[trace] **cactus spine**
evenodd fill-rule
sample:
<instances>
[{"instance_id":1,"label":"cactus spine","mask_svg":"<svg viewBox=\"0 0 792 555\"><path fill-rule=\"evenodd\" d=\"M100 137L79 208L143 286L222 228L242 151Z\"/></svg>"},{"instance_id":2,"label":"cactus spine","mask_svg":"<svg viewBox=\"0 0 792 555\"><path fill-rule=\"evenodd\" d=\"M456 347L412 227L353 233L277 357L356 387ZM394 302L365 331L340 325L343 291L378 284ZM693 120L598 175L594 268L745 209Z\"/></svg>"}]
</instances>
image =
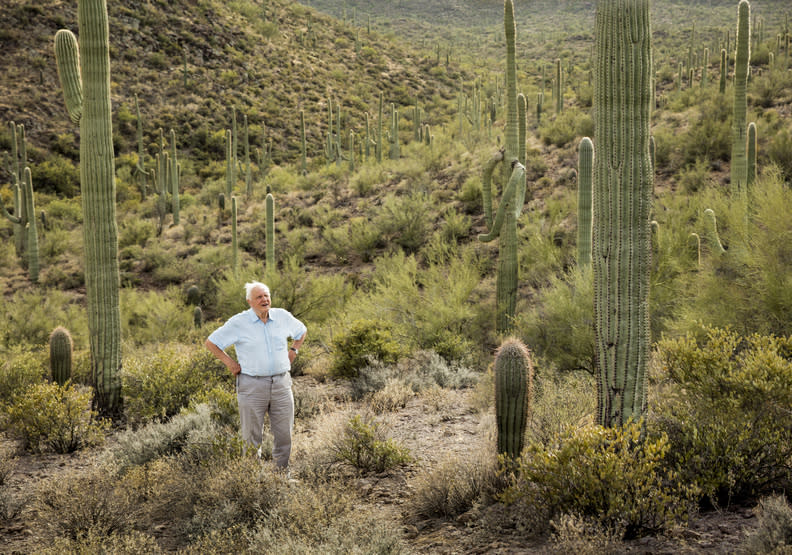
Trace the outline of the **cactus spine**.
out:
<instances>
[{"instance_id":1,"label":"cactus spine","mask_svg":"<svg viewBox=\"0 0 792 555\"><path fill-rule=\"evenodd\" d=\"M497 153L485 166L482 179L483 187L483 204L488 233L479 236L479 240L486 242L500 236L500 247L496 287L496 329L500 332L505 332L511 329L516 310L518 279L517 222L525 200L526 186L525 168L519 161L519 131L518 98L516 90L516 35L512 0L504 0L504 22L507 52L506 75L506 105L505 150ZM502 196L494 219L492 213L492 175L498 163L501 163Z\"/></svg>"},{"instance_id":2,"label":"cactus spine","mask_svg":"<svg viewBox=\"0 0 792 555\"><path fill-rule=\"evenodd\" d=\"M513 459L519 457L523 448L532 391L533 369L529 351L518 339L508 338L501 345L496 354L494 363L497 431L497 446L499 454L504 454Z\"/></svg>"},{"instance_id":3,"label":"cactus spine","mask_svg":"<svg viewBox=\"0 0 792 555\"><path fill-rule=\"evenodd\" d=\"M584 136L579 145L578 176L578 219L577 238L578 266L587 266L591 263L592 233L592 191L594 150L593 143L590 138Z\"/></svg>"},{"instance_id":4,"label":"cactus spine","mask_svg":"<svg viewBox=\"0 0 792 555\"><path fill-rule=\"evenodd\" d=\"M80 68L73 64L68 65L68 72L78 71L62 77L62 81L79 80L82 75L82 106L80 116L80 171L84 220L83 229L85 260L85 278L88 301L88 317L92 373L95 389L95 405L105 415L116 417L122 413L121 381L120 376L121 359L119 291L120 282L115 201L116 193L112 133L110 90L109 28L105 0L78 0L79 52ZM70 88L68 84L64 86L68 98ZM59 61L59 68L67 66Z\"/></svg>"},{"instance_id":5,"label":"cactus spine","mask_svg":"<svg viewBox=\"0 0 792 555\"><path fill-rule=\"evenodd\" d=\"M594 95L595 131L598 142L593 175L593 254L596 357L599 375L598 388L598 422L605 427L620 426L631 419L641 417L646 411L646 376L650 346L648 310L651 244L650 239L650 213L653 176L649 152L652 61L649 0L599 0L596 11L595 69L596 73Z\"/></svg>"},{"instance_id":6,"label":"cactus spine","mask_svg":"<svg viewBox=\"0 0 792 555\"><path fill-rule=\"evenodd\" d=\"M733 136L731 159L731 187L733 192L743 193L746 187L747 175L746 152L746 121L747 103L746 90L749 71L750 51L750 6L747 0L740 0L738 7L738 23L737 27L734 87L733 122L732 126Z\"/></svg>"},{"instance_id":7,"label":"cactus spine","mask_svg":"<svg viewBox=\"0 0 792 555\"><path fill-rule=\"evenodd\" d=\"M57 326L51 333L49 339L50 361L51 376L53 381L59 385L63 386L71 377L72 369L73 341L70 332L62 326Z\"/></svg>"},{"instance_id":8,"label":"cactus spine","mask_svg":"<svg viewBox=\"0 0 792 555\"><path fill-rule=\"evenodd\" d=\"M275 267L274 240L274 196L269 192L266 197L265 204L266 230L266 258L265 256L266 268L269 271L274 271Z\"/></svg>"}]
</instances>

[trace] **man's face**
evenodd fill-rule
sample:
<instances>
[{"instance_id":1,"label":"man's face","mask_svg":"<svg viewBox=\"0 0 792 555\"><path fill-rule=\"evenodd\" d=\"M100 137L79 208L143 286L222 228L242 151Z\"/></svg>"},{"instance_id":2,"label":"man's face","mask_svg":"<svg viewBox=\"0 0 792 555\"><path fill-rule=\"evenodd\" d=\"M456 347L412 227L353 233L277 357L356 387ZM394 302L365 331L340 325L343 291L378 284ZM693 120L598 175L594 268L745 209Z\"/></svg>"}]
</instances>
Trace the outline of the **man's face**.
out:
<instances>
[{"instance_id":1,"label":"man's face","mask_svg":"<svg viewBox=\"0 0 792 555\"><path fill-rule=\"evenodd\" d=\"M270 296L267 292L258 286L251 291L250 297L247 301L250 306L258 313L269 310L271 301Z\"/></svg>"}]
</instances>

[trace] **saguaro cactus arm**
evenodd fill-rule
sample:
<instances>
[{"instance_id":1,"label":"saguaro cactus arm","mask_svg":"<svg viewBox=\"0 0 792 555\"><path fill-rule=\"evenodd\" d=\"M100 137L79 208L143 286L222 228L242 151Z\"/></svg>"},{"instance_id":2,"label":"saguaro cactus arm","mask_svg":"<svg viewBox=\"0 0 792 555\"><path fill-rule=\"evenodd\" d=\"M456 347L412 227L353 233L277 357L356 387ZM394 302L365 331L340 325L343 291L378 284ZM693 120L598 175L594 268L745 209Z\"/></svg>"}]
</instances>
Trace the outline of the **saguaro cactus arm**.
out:
<instances>
[{"instance_id":1,"label":"saguaro cactus arm","mask_svg":"<svg viewBox=\"0 0 792 555\"><path fill-rule=\"evenodd\" d=\"M82 105L83 99L79 49L76 37L70 30L62 29L56 32L54 47L58 73L63 89L67 111L73 123L79 123L82 112Z\"/></svg>"}]
</instances>

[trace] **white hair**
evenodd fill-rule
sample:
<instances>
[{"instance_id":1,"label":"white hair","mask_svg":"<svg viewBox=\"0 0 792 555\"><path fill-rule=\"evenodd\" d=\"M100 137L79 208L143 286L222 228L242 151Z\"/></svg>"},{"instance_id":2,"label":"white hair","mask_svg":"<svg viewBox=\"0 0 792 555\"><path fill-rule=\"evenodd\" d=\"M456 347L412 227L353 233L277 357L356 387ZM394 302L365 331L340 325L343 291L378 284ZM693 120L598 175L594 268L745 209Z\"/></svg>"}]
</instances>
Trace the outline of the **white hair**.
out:
<instances>
[{"instance_id":1,"label":"white hair","mask_svg":"<svg viewBox=\"0 0 792 555\"><path fill-rule=\"evenodd\" d=\"M257 288L261 288L269 297L270 291L267 285L260 282L255 281L251 282L245 284L246 300L250 300L251 298L252 291Z\"/></svg>"}]
</instances>

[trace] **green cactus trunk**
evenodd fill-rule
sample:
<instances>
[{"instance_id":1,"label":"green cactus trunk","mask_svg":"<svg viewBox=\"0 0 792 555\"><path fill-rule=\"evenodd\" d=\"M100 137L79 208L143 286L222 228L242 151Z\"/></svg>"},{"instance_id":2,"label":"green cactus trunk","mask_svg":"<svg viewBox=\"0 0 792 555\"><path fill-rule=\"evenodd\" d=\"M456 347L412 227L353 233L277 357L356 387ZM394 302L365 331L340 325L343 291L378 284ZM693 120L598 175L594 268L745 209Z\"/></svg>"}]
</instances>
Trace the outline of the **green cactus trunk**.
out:
<instances>
[{"instance_id":1,"label":"green cactus trunk","mask_svg":"<svg viewBox=\"0 0 792 555\"><path fill-rule=\"evenodd\" d=\"M646 411L646 375L650 346L648 309L650 266L650 209L653 178L649 151L652 60L649 0L600 0L597 5L596 18L594 114L598 147L594 162L593 185L593 254L596 357L599 374L598 391L598 422L604 426L619 426L633 418L640 418Z\"/></svg>"},{"instance_id":2,"label":"green cactus trunk","mask_svg":"<svg viewBox=\"0 0 792 555\"><path fill-rule=\"evenodd\" d=\"M35 215L35 207L33 195L32 178L30 168L26 167L24 171L23 195L25 206L24 212L26 215L27 224L26 233L26 248L28 271L29 278L33 283L37 283L39 278L39 247L37 225L37 221Z\"/></svg>"},{"instance_id":3,"label":"green cactus trunk","mask_svg":"<svg viewBox=\"0 0 792 555\"><path fill-rule=\"evenodd\" d=\"M238 236L237 229L238 207L236 195L231 198L231 211L232 233L232 267L234 276L238 276L239 272Z\"/></svg>"},{"instance_id":4,"label":"green cactus trunk","mask_svg":"<svg viewBox=\"0 0 792 555\"><path fill-rule=\"evenodd\" d=\"M506 74L506 111L505 150L499 153L486 164L483 174L483 203L488 233L479 236L479 240L486 242L500 236L500 247L496 285L496 330L503 334L511 329L516 311L518 280L518 247L517 222L525 200L526 186L525 167L519 162L520 150L520 132L517 88L516 83L516 35L512 0L504 0L504 22L507 51ZM492 217L492 176L495 166L501 162L501 171L502 195L495 218Z\"/></svg>"},{"instance_id":5,"label":"green cactus trunk","mask_svg":"<svg viewBox=\"0 0 792 555\"><path fill-rule=\"evenodd\" d=\"M180 225L180 201L179 190L180 168L177 156L175 131L171 128L170 135L171 150L170 159L170 180L169 187L171 194L171 210L173 217L173 225Z\"/></svg>"},{"instance_id":6,"label":"green cactus trunk","mask_svg":"<svg viewBox=\"0 0 792 555\"><path fill-rule=\"evenodd\" d=\"M731 167L730 176L732 193L745 193L747 174L746 145L747 123L746 119L747 107L747 83L749 71L750 53L750 6L747 0L740 0L738 7L738 17L734 81L734 102L733 107Z\"/></svg>"},{"instance_id":7,"label":"green cactus trunk","mask_svg":"<svg viewBox=\"0 0 792 555\"><path fill-rule=\"evenodd\" d=\"M73 341L70 332L65 327L57 326L51 333L49 338L50 360L51 377L54 382L62 386L71 378L72 369L73 347Z\"/></svg>"},{"instance_id":8,"label":"green cactus trunk","mask_svg":"<svg viewBox=\"0 0 792 555\"><path fill-rule=\"evenodd\" d=\"M109 27L106 0L80 0L78 4L79 52L80 66L58 62L59 68L68 72L79 71L76 75L61 76L64 82L82 80L82 99L80 120L80 172L82 192L84 253L92 372L95 389L95 404L103 415L120 418L122 411L121 382L120 376L121 360L119 289L120 285L115 197L116 193L112 131L110 87ZM69 104L70 87L66 85L64 89Z\"/></svg>"},{"instance_id":9,"label":"green cactus trunk","mask_svg":"<svg viewBox=\"0 0 792 555\"><path fill-rule=\"evenodd\" d=\"M268 192L265 202L266 234L266 253L265 258L266 266L266 270L274 272L275 268L274 239L274 198L272 194Z\"/></svg>"},{"instance_id":10,"label":"green cactus trunk","mask_svg":"<svg viewBox=\"0 0 792 555\"><path fill-rule=\"evenodd\" d=\"M720 66L720 71L719 90L720 94L725 94L727 78L727 53L726 49L721 49Z\"/></svg>"},{"instance_id":11,"label":"green cactus trunk","mask_svg":"<svg viewBox=\"0 0 792 555\"><path fill-rule=\"evenodd\" d=\"M533 369L529 351L518 339L508 338L501 345L496 353L494 366L495 380L495 401L497 428L497 453L506 455L513 460L520 456L524 446L524 440L532 393Z\"/></svg>"},{"instance_id":12,"label":"green cactus trunk","mask_svg":"<svg viewBox=\"0 0 792 555\"><path fill-rule=\"evenodd\" d=\"M748 123L747 134L747 138L746 153L747 163L746 186L749 187L756 181L757 173L757 131L755 122Z\"/></svg>"},{"instance_id":13,"label":"green cactus trunk","mask_svg":"<svg viewBox=\"0 0 792 555\"><path fill-rule=\"evenodd\" d=\"M591 264L592 234L592 191L594 150L593 143L590 138L584 136L579 145L578 177L577 251L578 255L578 266L583 267Z\"/></svg>"}]
</instances>

